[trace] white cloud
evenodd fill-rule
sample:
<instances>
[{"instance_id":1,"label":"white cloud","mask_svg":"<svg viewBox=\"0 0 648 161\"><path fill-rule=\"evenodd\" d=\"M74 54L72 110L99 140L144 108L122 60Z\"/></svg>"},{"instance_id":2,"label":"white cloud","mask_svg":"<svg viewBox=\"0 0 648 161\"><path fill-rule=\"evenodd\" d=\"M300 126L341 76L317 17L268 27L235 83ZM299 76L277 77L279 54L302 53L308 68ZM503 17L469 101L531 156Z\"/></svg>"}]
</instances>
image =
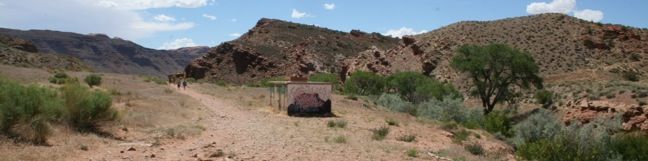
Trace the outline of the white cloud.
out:
<instances>
[{"instance_id":1,"label":"white cloud","mask_svg":"<svg viewBox=\"0 0 648 161\"><path fill-rule=\"evenodd\" d=\"M312 17L312 15L308 14L305 12L301 12L296 9L292 9L291 17L294 18L299 19L297 18Z\"/></svg>"},{"instance_id":2,"label":"white cloud","mask_svg":"<svg viewBox=\"0 0 648 161\"><path fill-rule=\"evenodd\" d=\"M217 17L212 15L206 14L201 15L205 18L206 18L210 20L216 20L217 18Z\"/></svg>"},{"instance_id":3,"label":"white cloud","mask_svg":"<svg viewBox=\"0 0 648 161\"><path fill-rule=\"evenodd\" d=\"M116 8L120 9L133 10L142 10L152 8L167 8L171 7L190 8L196 8L208 5L208 0L102 0L95 4L104 7Z\"/></svg>"},{"instance_id":4,"label":"white cloud","mask_svg":"<svg viewBox=\"0 0 648 161\"><path fill-rule=\"evenodd\" d=\"M199 46L195 43L194 43L192 39L186 38L179 38L181 39L177 39L171 42L167 42L162 45L159 49L164 49L168 50L182 48L182 47L186 47Z\"/></svg>"},{"instance_id":5,"label":"white cloud","mask_svg":"<svg viewBox=\"0 0 648 161\"><path fill-rule=\"evenodd\" d=\"M173 17L162 14L155 16L154 19L161 22L172 22L177 20Z\"/></svg>"},{"instance_id":6,"label":"white cloud","mask_svg":"<svg viewBox=\"0 0 648 161\"><path fill-rule=\"evenodd\" d=\"M127 10L110 7L102 7L97 5L96 1L74 0L42 1L43 0L22 0L18 1L2 1L7 5L13 7L0 9L0 23L3 27L21 29L46 29L75 32L84 34L91 33L102 33L113 36L132 40L147 37L159 32L185 30L194 27L194 24L190 22L183 22L177 23L169 22L147 21L141 16L140 12L133 10Z\"/></svg>"},{"instance_id":7,"label":"white cloud","mask_svg":"<svg viewBox=\"0 0 648 161\"><path fill-rule=\"evenodd\" d=\"M0 7L5 6L5 4L1 2L0 3Z\"/></svg>"},{"instance_id":8,"label":"white cloud","mask_svg":"<svg viewBox=\"0 0 648 161\"><path fill-rule=\"evenodd\" d=\"M228 36L235 37L239 37L242 35L239 33L233 33Z\"/></svg>"},{"instance_id":9,"label":"white cloud","mask_svg":"<svg viewBox=\"0 0 648 161\"><path fill-rule=\"evenodd\" d=\"M384 33L382 34L384 35L388 35L393 37L397 37L399 38L406 35L412 35L421 34L427 32L427 30L425 30L415 31L414 29L406 27L402 27L399 29L391 29Z\"/></svg>"},{"instance_id":10,"label":"white cloud","mask_svg":"<svg viewBox=\"0 0 648 161\"><path fill-rule=\"evenodd\" d=\"M550 3L542 2L534 2L528 5L527 6L527 13L531 14L552 13L559 13L568 14L573 13L574 17L589 21L598 22L602 20L604 16L603 12L599 10L583 9L585 10L576 10L576 0L554 0Z\"/></svg>"},{"instance_id":11,"label":"white cloud","mask_svg":"<svg viewBox=\"0 0 648 161\"><path fill-rule=\"evenodd\" d=\"M229 21L233 22L235 22L239 21L235 18L234 18Z\"/></svg>"},{"instance_id":12,"label":"white cloud","mask_svg":"<svg viewBox=\"0 0 648 161\"><path fill-rule=\"evenodd\" d=\"M602 20L604 16L604 14L602 11L596 10L584 9L586 10L578 11L574 11L574 16L581 19L589 21L598 22Z\"/></svg>"},{"instance_id":13,"label":"white cloud","mask_svg":"<svg viewBox=\"0 0 648 161\"><path fill-rule=\"evenodd\" d=\"M329 5L329 3L325 3L324 6L325 9L328 10L334 10L336 6L335 5L334 3L330 3Z\"/></svg>"},{"instance_id":14,"label":"white cloud","mask_svg":"<svg viewBox=\"0 0 648 161\"><path fill-rule=\"evenodd\" d=\"M543 2L534 2L528 5L526 9L527 13L531 14L550 13L560 13L567 14L571 12L575 7L576 3L576 0L553 0L553 1L549 3Z\"/></svg>"}]
</instances>

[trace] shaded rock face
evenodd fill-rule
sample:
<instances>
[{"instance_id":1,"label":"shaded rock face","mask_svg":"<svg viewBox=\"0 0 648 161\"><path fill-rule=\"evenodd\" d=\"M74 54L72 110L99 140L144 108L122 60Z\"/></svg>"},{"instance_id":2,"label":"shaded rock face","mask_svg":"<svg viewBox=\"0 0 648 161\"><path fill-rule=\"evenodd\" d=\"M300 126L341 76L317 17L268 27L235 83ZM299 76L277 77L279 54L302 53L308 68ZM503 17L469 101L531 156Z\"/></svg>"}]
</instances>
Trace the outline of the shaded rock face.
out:
<instances>
[{"instance_id":1,"label":"shaded rock face","mask_svg":"<svg viewBox=\"0 0 648 161\"><path fill-rule=\"evenodd\" d=\"M146 48L129 41L117 38L111 38L103 34L87 35L65 32L42 30L33 30L25 31L0 28L0 33L8 36L25 40L33 43L34 48L28 46L20 47L24 50L31 52L37 50L42 53L70 56L79 59L95 70L101 72L109 72L131 74L136 74L162 76L181 71L192 60L207 53L208 47L200 47L186 48L175 50L158 50Z\"/></svg>"},{"instance_id":2,"label":"shaded rock face","mask_svg":"<svg viewBox=\"0 0 648 161\"><path fill-rule=\"evenodd\" d=\"M67 56L62 55L50 54L39 53L36 47L29 41L4 35L0 34L0 64L4 64L16 66L27 67L43 68L50 69L57 69L77 71L90 69L85 65L79 60L75 58Z\"/></svg>"},{"instance_id":3,"label":"shaded rock face","mask_svg":"<svg viewBox=\"0 0 648 161\"><path fill-rule=\"evenodd\" d=\"M185 68L186 75L198 79L223 80L232 83L242 84L252 82L271 77L299 75L307 75L318 72L334 73L340 70L340 64L344 59L356 56L359 52L369 49L373 46L380 49L392 48L398 45L398 39L383 36L376 33L367 33L355 30L350 33L331 30L310 25L305 25L271 19L262 19L257 22L256 26L243 35L238 39L223 43L209 50L208 54L196 59Z\"/></svg>"}]
</instances>

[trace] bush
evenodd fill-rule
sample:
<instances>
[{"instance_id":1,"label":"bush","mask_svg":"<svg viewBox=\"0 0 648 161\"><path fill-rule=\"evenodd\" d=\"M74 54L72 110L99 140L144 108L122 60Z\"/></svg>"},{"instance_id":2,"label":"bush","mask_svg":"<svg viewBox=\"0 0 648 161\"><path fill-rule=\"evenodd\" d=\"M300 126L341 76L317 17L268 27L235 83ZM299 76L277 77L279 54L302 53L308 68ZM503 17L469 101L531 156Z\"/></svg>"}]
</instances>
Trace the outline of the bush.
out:
<instances>
[{"instance_id":1,"label":"bush","mask_svg":"<svg viewBox=\"0 0 648 161\"><path fill-rule=\"evenodd\" d=\"M37 144L42 144L46 143L48 137L51 133L49 123L59 118L60 114L61 101L57 96L55 91L45 88L34 86L25 87L17 83L0 78L0 134L18 137L30 140Z\"/></svg>"},{"instance_id":2,"label":"bush","mask_svg":"<svg viewBox=\"0 0 648 161\"><path fill-rule=\"evenodd\" d=\"M414 135L405 135L398 137L397 140L405 142L412 142L416 140L416 136Z\"/></svg>"},{"instance_id":3,"label":"bush","mask_svg":"<svg viewBox=\"0 0 648 161\"><path fill-rule=\"evenodd\" d=\"M481 144L473 143L474 144L469 144L464 146L464 149L474 155L482 155L484 154L484 150Z\"/></svg>"},{"instance_id":4,"label":"bush","mask_svg":"<svg viewBox=\"0 0 648 161\"><path fill-rule=\"evenodd\" d=\"M98 91L91 91L77 84L66 84L63 88L63 96L65 99L65 104L67 111L67 117L72 125L80 131L96 131L100 122L111 121L116 119L117 113L111 106L112 104L112 99L109 93Z\"/></svg>"},{"instance_id":5,"label":"bush","mask_svg":"<svg viewBox=\"0 0 648 161\"><path fill-rule=\"evenodd\" d=\"M510 140L515 146L519 146L525 143L530 142L534 142L539 140L548 138L552 138L560 132L563 127L562 123L549 111L544 109L539 109L536 111L526 119L517 124L513 127L513 131L516 135Z\"/></svg>"},{"instance_id":6,"label":"bush","mask_svg":"<svg viewBox=\"0 0 648 161\"><path fill-rule=\"evenodd\" d=\"M373 129L371 130L373 134L372 139L377 140L383 140L388 134L390 130L389 127L380 127L382 128Z\"/></svg>"},{"instance_id":7,"label":"bush","mask_svg":"<svg viewBox=\"0 0 648 161\"><path fill-rule=\"evenodd\" d=\"M339 136L335 137L333 141L336 143L346 143L347 141L346 137L344 136Z\"/></svg>"},{"instance_id":8,"label":"bush","mask_svg":"<svg viewBox=\"0 0 648 161\"><path fill-rule=\"evenodd\" d=\"M545 109L550 107L553 103L553 94L551 91L545 90L540 90L535 94L535 98L538 103L542 104L542 107L545 108Z\"/></svg>"},{"instance_id":9,"label":"bush","mask_svg":"<svg viewBox=\"0 0 648 161\"><path fill-rule=\"evenodd\" d=\"M612 142L611 146L616 153L621 154L622 160L635 161L644 161L648 160L648 136L644 135L636 135L622 134L615 137Z\"/></svg>"},{"instance_id":10,"label":"bush","mask_svg":"<svg viewBox=\"0 0 648 161\"><path fill-rule=\"evenodd\" d=\"M611 135L616 130L618 125L612 125L618 123L616 119L615 121L607 121L605 122L597 121L582 125L578 123L574 123L570 126L564 128L558 132L552 137L543 136L527 140L534 140L522 143L516 146L517 151L516 154L526 160L536 160L540 161L559 160L590 160L595 161L602 160L620 160L620 156L618 152L615 152L611 145L612 142ZM542 132L546 135L550 134L550 132ZM536 127L539 129L544 129L541 127Z\"/></svg>"},{"instance_id":11,"label":"bush","mask_svg":"<svg viewBox=\"0 0 648 161\"><path fill-rule=\"evenodd\" d=\"M445 122L454 121L468 128L475 128L479 127L484 118L483 114L480 109L474 108L470 109L465 107L462 100L458 98L453 98L447 95L445 99L439 100L435 100L435 99L424 102L418 105L419 115L420 117L437 120Z\"/></svg>"},{"instance_id":12,"label":"bush","mask_svg":"<svg viewBox=\"0 0 648 161\"><path fill-rule=\"evenodd\" d=\"M340 128L345 128L347 124L348 123L344 120L329 120L327 124L328 127L333 128L337 127Z\"/></svg>"},{"instance_id":13,"label":"bush","mask_svg":"<svg viewBox=\"0 0 648 161\"><path fill-rule=\"evenodd\" d=\"M401 97L402 95L405 100L412 102L414 101L414 95L418 85L422 82L427 80L428 78L424 75L419 73L413 72L400 72L393 74L386 78L388 80L386 81L388 89L396 89L400 95Z\"/></svg>"},{"instance_id":14,"label":"bush","mask_svg":"<svg viewBox=\"0 0 648 161\"><path fill-rule=\"evenodd\" d=\"M423 102L432 99L442 100L444 96L449 95L453 97L459 97L461 96L457 90L453 86L449 84L444 84L422 74L414 72L400 72L387 77L387 87L390 89L396 89L401 96L406 100L410 102L417 103Z\"/></svg>"},{"instance_id":15,"label":"bush","mask_svg":"<svg viewBox=\"0 0 648 161\"><path fill-rule=\"evenodd\" d=\"M398 121L397 121L393 119L387 119L385 120L388 125L391 126L399 126Z\"/></svg>"},{"instance_id":16,"label":"bush","mask_svg":"<svg viewBox=\"0 0 648 161\"><path fill-rule=\"evenodd\" d=\"M410 157L418 157L418 150L416 149L410 149L406 151L406 155Z\"/></svg>"},{"instance_id":17,"label":"bush","mask_svg":"<svg viewBox=\"0 0 648 161\"><path fill-rule=\"evenodd\" d=\"M96 74L91 74L87 76L86 76L84 80L90 87L97 86L101 85L102 81L102 77Z\"/></svg>"},{"instance_id":18,"label":"bush","mask_svg":"<svg viewBox=\"0 0 648 161\"><path fill-rule=\"evenodd\" d=\"M309 81L321 82L325 82L332 83L333 87L333 90L337 90L337 91L341 90L340 88L338 76L334 74L330 73L314 73L316 74L312 74L309 78Z\"/></svg>"},{"instance_id":19,"label":"bush","mask_svg":"<svg viewBox=\"0 0 648 161\"><path fill-rule=\"evenodd\" d=\"M64 83L78 81L68 76L66 73L62 72L58 72L54 74L54 76L49 78L49 82L55 84L66 84Z\"/></svg>"},{"instance_id":20,"label":"bush","mask_svg":"<svg viewBox=\"0 0 648 161\"><path fill-rule=\"evenodd\" d=\"M468 131L464 129L462 129L460 130L451 132L453 133L453 137L452 139L454 143L458 143L459 144L464 141L467 140L471 133Z\"/></svg>"},{"instance_id":21,"label":"bush","mask_svg":"<svg viewBox=\"0 0 648 161\"><path fill-rule=\"evenodd\" d=\"M415 97L414 102L422 102L427 101L431 99L441 100L447 97L448 98L456 99L461 98L461 94L450 84L445 84L438 82L439 81L429 79L429 80L421 82L421 83L417 85L415 93Z\"/></svg>"},{"instance_id":22,"label":"bush","mask_svg":"<svg viewBox=\"0 0 648 161\"><path fill-rule=\"evenodd\" d=\"M512 129L512 124L510 120L507 116L505 112L499 111L493 111L487 115L484 122L483 123L483 128L487 131L491 133L502 135L506 137L510 137L513 136Z\"/></svg>"},{"instance_id":23,"label":"bush","mask_svg":"<svg viewBox=\"0 0 648 161\"><path fill-rule=\"evenodd\" d=\"M393 111L404 112L406 111L407 106L410 106L410 103L402 99L399 95L395 94L393 94L383 93L375 102L376 104L386 108Z\"/></svg>"},{"instance_id":24,"label":"bush","mask_svg":"<svg viewBox=\"0 0 648 161\"><path fill-rule=\"evenodd\" d=\"M268 78L265 78L260 81L258 81L260 82L256 84L252 84L249 86L266 87L270 87L274 86L269 82L274 81L286 81L286 78L284 77L272 77Z\"/></svg>"},{"instance_id":25,"label":"bush","mask_svg":"<svg viewBox=\"0 0 648 161\"><path fill-rule=\"evenodd\" d=\"M625 71L627 72L623 72L622 75L626 80L635 82L639 81L640 77L640 73L633 71Z\"/></svg>"},{"instance_id":26,"label":"bush","mask_svg":"<svg viewBox=\"0 0 648 161\"><path fill-rule=\"evenodd\" d=\"M368 72L358 71L351 74L350 78L344 82L344 93L347 94L368 95L378 95L382 93L385 86L384 78L374 73Z\"/></svg>"}]
</instances>

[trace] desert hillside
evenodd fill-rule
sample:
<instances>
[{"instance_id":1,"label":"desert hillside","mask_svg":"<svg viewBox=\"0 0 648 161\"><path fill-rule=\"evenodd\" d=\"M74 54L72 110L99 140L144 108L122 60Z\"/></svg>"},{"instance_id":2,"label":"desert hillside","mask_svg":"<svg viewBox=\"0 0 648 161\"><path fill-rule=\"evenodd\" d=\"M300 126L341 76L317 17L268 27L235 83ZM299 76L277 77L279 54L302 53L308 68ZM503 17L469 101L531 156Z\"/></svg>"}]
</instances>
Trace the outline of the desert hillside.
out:
<instances>
[{"instance_id":1,"label":"desert hillside","mask_svg":"<svg viewBox=\"0 0 648 161\"><path fill-rule=\"evenodd\" d=\"M404 45L385 50L370 50L344 64L347 73L357 70L363 70L381 73L390 73L400 71L418 71L442 80L458 81L460 77L449 67L449 61L455 54L457 48L463 45L472 44L484 45L494 43L508 44L513 47L530 53L538 64L543 75L559 74L588 69L592 69L602 72L616 72L635 71L645 75L648 53L648 30L619 25L594 23L561 14L541 14L528 16L510 18L493 21L468 21L455 23L427 33L403 38Z\"/></svg>"},{"instance_id":2,"label":"desert hillside","mask_svg":"<svg viewBox=\"0 0 648 161\"><path fill-rule=\"evenodd\" d=\"M338 63L349 57L355 56L361 51L374 47L382 49L388 49L398 45L398 39L383 36L377 33L370 33L354 30L349 33L332 30L311 25L306 25L272 19L260 19L253 28L236 40L223 43L211 49L208 54L193 61L185 70L189 76L198 79L213 79L236 83L247 83L270 77L290 75L306 75L318 72L329 72L333 73L340 70Z\"/></svg>"},{"instance_id":3,"label":"desert hillside","mask_svg":"<svg viewBox=\"0 0 648 161\"><path fill-rule=\"evenodd\" d=\"M42 68L64 70L70 70L74 71L85 70L89 70L90 68L83 64L79 59L69 56L53 54L40 53L36 46L35 46L30 42L25 40L2 35L0 35L0 64L4 64L17 66L28 67Z\"/></svg>"},{"instance_id":4,"label":"desert hillside","mask_svg":"<svg viewBox=\"0 0 648 161\"><path fill-rule=\"evenodd\" d=\"M26 31L0 28L0 34L29 41L42 53L62 55L78 58L85 64L97 71L104 72L164 76L168 74L179 72L193 59L202 55L206 52L207 47L197 47L174 50L159 50L146 48L127 40L116 38L111 38L103 34L85 35L75 33L46 30L30 30Z\"/></svg>"}]
</instances>

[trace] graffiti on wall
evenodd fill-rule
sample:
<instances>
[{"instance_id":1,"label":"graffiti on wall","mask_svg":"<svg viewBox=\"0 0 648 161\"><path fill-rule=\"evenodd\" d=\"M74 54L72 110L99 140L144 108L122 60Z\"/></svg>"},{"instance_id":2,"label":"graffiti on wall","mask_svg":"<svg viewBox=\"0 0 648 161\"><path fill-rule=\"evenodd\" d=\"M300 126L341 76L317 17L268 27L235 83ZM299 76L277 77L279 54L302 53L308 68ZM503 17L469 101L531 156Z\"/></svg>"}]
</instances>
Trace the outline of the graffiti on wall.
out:
<instances>
[{"instance_id":1,"label":"graffiti on wall","mask_svg":"<svg viewBox=\"0 0 648 161\"><path fill-rule=\"evenodd\" d=\"M325 115L331 113L331 102L330 98L331 92L331 84L314 84L301 83L297 84L287 84L287 100L290 104L288 108L288 115Z\"/></svg>"}]
</instances>

